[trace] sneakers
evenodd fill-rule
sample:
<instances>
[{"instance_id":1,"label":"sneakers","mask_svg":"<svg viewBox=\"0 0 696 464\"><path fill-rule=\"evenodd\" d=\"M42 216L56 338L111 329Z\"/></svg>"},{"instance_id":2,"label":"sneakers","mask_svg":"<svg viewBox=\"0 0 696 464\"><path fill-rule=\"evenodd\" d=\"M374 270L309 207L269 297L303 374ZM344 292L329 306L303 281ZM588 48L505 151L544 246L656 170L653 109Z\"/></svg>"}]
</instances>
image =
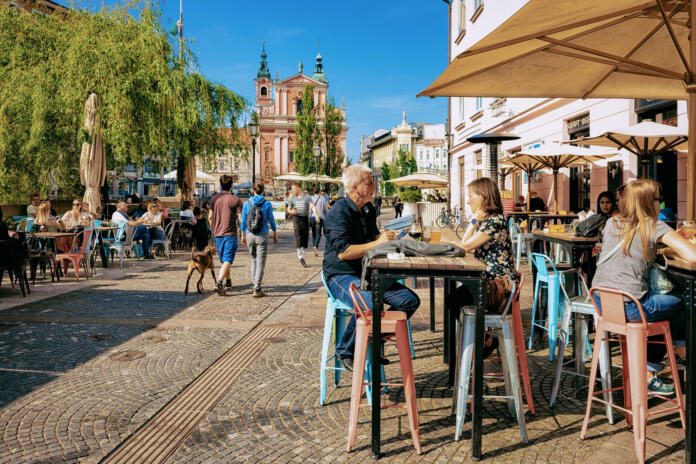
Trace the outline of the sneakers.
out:
<instances>
[{"instance_id":1,"label":"sneakers","mask_svg":"<svg viewBox=\"0 0 696 464\"><path fill-rule=\"evenodd\" d=\"M353 370L353 361L354 361L353 357L350 357L340 356L340 360L342 365L344 369L350 372L354 371Z\"/></svg>"},{"instance_id":2,"label":"sneakers","mask_svg":"<svg viewBox=\"0 0 696 464\"><path fill-rule=\"evenodd\" d=\"M147 255L149 256L145 256L144 259L150 260L154 260L156 258L152 255Z\"/></svg>"},{"instance_id":3,"label":"sneakers","mask_svg":"<svg viewBox=\"0 0 696 464\"><path fill-rule=\"evenodd\" d=\"M222 281L218 281L216 285L215 290L218 295L223 296L225 295L225 292Z\"/></svg>"},{"instance_id":4,"label":"sneakers","mask_svg":"<svg viewBox=\"0 0 696 464\"><path fill-rule=\"evenodd\" d=\"M648 394L667 396L671 396L675 393L675 389L673 385L665 384L659 377L655 376L648 383Z\"/></svg>"},{"instance_id":5,"label":"sneakers","mask_svg":"<svg viewBox=\"0 0 696 464\"><path fill-rule=\"evenodd\" d=\"M231 289L232 287L232 281L230 280L226 280L225 283L225 289Z\"/></svg>"},{"instance_id":6,"label":"sneakers","mask_svg":"<svg viewBox=\"0 0 696 464\"><path fill-rule=\"evenodd\" d=\"M307 267L307 263L306 262L304 259L300 259L299 261L302 267L305 268Z\"/></svg>"},{"instance_id":7,"label":"sneakers","mask_svg":"<svg viewBox=\"0 0 696 464\"><path fill-rule=\"evenodd\" d=\"M678 370L682 370L685 371L686 369L687 361L678 354L675 353L676 363L677 361L677 366Z\"/></svg>"},{"instance_id":8,"label":"sneakers","mask_svg":"<svg viewBox=\"0 0 696 464\"><path fill-rule=\"evenodd\" d=\"M263 290L262 289L258 289L253 291L253 297L256 298L260 298L265 297L265 294Z\"/></svg>"}]
</instances>

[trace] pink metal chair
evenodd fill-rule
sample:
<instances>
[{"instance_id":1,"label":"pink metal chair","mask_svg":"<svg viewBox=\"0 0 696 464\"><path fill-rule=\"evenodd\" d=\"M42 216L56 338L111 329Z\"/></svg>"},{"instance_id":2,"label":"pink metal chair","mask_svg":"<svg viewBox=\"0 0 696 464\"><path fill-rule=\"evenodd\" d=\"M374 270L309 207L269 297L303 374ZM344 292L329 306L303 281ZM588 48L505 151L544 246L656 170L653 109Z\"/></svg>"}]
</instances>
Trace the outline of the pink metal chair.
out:
<instances>
[{"instance_id":1,"label":"pink metal chair","mask_svg":"<svg viewBox=\"0 0 696 464\"><path fill-rule=\"evenodd\" d=\"M87 250L90 243L91 235L93 231L90 229L85 229L77 234L74 238L69 252L57 254L54 259L54 266L57 273L61 262L63 265L63 273L67 275L68 264L72 263L74 269L76 280L79 281L79 274L81 265L85 273L85 277L89 280L89 273L87 265L88 260L87 255ZM76 249L81 239L81 245L80 250Z\"/></svg>"},{"instance_id":2,"label":"pink metal chair","mask_svg":"<svg viewBox=\"0 0 696 464\"><path fill-rule=\"evenodd\" d=\"M633 426L636 455L640 463L645 463L647 418L653 415L679 410L683 431L685 431L685 411L671 334L668 321L647 322L642 305L632 295L616 289L593 287L589 292L597 314L597 328L591 365L587 406L580 437L585 440L593 400L621 410L626 414L627 423ZM666 345L669 363L675 383L676 399L660 397L677 405L652 412L648 412L647 381L647 342L654 343L662 343ZM602 341L607 340L609 332L620 335L623 364L623 386L598 392L594 391ZM625 409L595 396L623 388ZM624 297L636 304L641 317L641 322L626 322ZM647 336L662 335L665 341L648 341ZM601 310L596 305L594 294L599 294Z\"/></svg>"},{"instance_id":3,"label":"pink metal chair","mask_svg":"<svg viewBox=\"0 0 696 464\"><path fill-rule=\"evenodd\" d=\"M381 335L382 341L395 341L397 345L403 383L386 383L387 386L404 386L406 405L391 405L383 407L398 407L407 409L409 425L416 452L421 455L418 413L413 369L406 314L401 311L387 311L382 313L381 326ZM372 312L355 284L351 284L350 291L353 302L353 307L356 317L356 336L353 371L347 451L352 451L355 438L360 408L372 406L366 403L361 403L363 388L367 383L364 379L364 375L368 346L372 338Z\"/></svg>"}]
</instances>

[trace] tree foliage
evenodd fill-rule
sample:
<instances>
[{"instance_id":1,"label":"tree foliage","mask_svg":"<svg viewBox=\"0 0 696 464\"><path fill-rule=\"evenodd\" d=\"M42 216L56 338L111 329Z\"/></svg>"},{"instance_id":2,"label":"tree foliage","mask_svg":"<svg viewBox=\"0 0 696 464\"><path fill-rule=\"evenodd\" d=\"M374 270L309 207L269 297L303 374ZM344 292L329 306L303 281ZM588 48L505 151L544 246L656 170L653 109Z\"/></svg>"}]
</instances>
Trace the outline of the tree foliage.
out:
<instances>
[{"instance_id":1,"label":"tree foliage","mask_svg":"<svg viewBox=\"0 0 696 464\"><path fill-rule=\"evenodd\" d=\"M85 100L91 91L101 98L100 114L108 169L118 168L129 164L141 167L146 159L167 164L180 157L189 159L196 155L213 156L239 143L239 137L225 137L219 129L226 126L236 130L238 120L248 105L239 95L223 86L209 81L196 71L196 63L189 48L184 45L182 62L162 24L160 12L154 4L121 4L95 12L73 8L62 14L42 16L11 7L8 0L0 0L0 201L24 201L30 192L36 190L46 196L53 180L59 187L62 195L82 193L79 184L79 161L81 145L87 134L83 128Z\"/></svg>"},{"instance_id":2,"label":"tree foliage","mask_svg":"<svg viewBox=\"0 0 696 464\"><path fill-rule=\"evenodd\" d=\"M305 86L302 96L302 111L297 116L295 159L295 171L301 174L307 174L314 173L316 169L315 166L316 161L314 157L313 150L314 145L319 142L320 135L317 123L316 110L314 103L314 86L310 84Z\"/></svg>"},{"instance_id":3,"label":"tree foliage","mask_svg":"<svg viewBox=\"0 0 696 464\"><path fill-rule=\"evenodd\" d=\"M413 155L409 152L399 149L396 162L396 166L398 169L401 177L413 174L418 171L417 161ZM400 196L403 201L419 201L422 197L421 190L417 187L410 187L406 188L400 187Z\"/></svg>"},{"instance_id":4,"label":"tree foliage","mask_svg":"<svg viewBox=\"0 0 696 464\"><path fill-rule=\"evenodd\" d=\"M396 185L390 182L386 182L391 179L398 177L398 171L396 176L393 176L393 173L396 167L394 164L388 164L385 160L380 167L380 174L382 179L381 184L381 189L382 193L386 196L392 196L396 191Z\"/></svg>"},{"instance_id":5,"label":"tree foliage","mask_svg":"<svg viewBox=\"0 0 696 464\"><path fill-rule=\"evenodd\" d=\"M342 166L345 155L341 147L341 141L340 137L343 126L344 119L341 110L335 106L333 98L330 98L324 109L324 115L322 128L324 143L322 170L319 174L323 174L333 177L341 176L342 171Z\"/></svg>"}]
</instances>

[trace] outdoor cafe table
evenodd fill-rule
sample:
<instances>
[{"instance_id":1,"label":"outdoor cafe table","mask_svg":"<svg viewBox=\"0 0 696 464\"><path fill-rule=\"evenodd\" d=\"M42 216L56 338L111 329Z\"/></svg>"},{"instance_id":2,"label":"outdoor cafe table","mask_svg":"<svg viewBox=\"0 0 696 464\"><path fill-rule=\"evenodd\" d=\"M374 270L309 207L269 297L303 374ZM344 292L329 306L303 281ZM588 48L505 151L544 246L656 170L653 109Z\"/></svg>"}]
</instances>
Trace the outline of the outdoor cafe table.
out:
<instances>
[{"instance_id":1,"label":"outdoor cafe table","mask_svg":"<svg viewBox=\"0 0 696 464\"><path fill-rule=\"evenodd\" d=\"M371 444L373 457L380 458L381 400L381 337L376 334L381 334L381 313L384 309L384 292L394 281L411 277L445 278L444 332L445 350L446 357L449 362L449 382L452 382L456 359L456 345L453 324L448 323L454 312L448 310L450 291L454 282L462 282L470 291L474 298L474 306L476 310L475 323L474 371L472 400L473 404L472 419L472 459L479 460L481 456L483 379L483 348L486 281L485 266L471 255L459 258L447 257L408 257L401 259L376 258L371 261L372 270L373 326L372 374L372 433Z\"/></svg>"},{"instance_id":2,"label":"outdoor cafe table","mask_svg":"<svg viewBox=\"0 0 696 464\"><path fill-rule=\"evenodd\" d=\"M528 229L535 222L541 223L541 229L547 221L551 220L555 222L559 221L564 224L571 222L579 217L577 214L553 214L546 212L528 212Z\"/></svg>"},{"instance_id":3,"label":"outdoor cafe table","mask_svg":"<svg viewBox=\"0 0 696 464\"><path fill-rule=\"evenodd\" d=\"M50 242L52 246L54 254L57 254L58 252L55 240L62 237L74 237L76 234L76 232L39 232L37 233L33 233L27 234L40 239L44 239ZM60 270L57 266L54 271L55 277L58 282L60 279Z\"/></svg>"},{"instance_id":4,"label":"outdoor cafe table","mask_svg":"<svg viewBox=\"0 0 696 464\"><path fill-rule=\"evenodd\" d=\"M571 267L575 268L579 268L581 258L584 253L593 249L599 237L577 237L574 232L553 233L537 230L532 232L534 243L531 249L537 249L535 246L539 241L559 244L563 246L569 251L571 259Z\"/></svg>"},{"instance_id":5,"label":"outdoor cafe table","mask_svg":"<svg viewBox=\"0 0 696 464\"><path fill-rule=\"evenodd\" d=\"M696 316L694 307L696 303L696 264L690 264L678 259L668 259L667 275L677 284L683 300L687 315L686 353L687 359L685 376L686 380L685 385L686 403L685 401L686 422L685 463L696 463L696 453L692 452L692 448L696 443L696 428L692 425L696 412L696 383L691 378L692 369L696 361Z\"/></svg>"}]
</instances>

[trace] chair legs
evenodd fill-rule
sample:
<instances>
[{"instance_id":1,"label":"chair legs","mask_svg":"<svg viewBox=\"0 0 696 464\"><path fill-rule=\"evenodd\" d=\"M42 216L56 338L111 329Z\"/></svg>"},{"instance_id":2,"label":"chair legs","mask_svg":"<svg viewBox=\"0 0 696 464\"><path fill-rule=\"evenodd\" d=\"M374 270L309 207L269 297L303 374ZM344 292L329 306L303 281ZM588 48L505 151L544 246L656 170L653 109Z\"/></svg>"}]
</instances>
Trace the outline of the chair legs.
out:
<instances>
[{"instance_id":1,"label":"chair legs","mask_svg":"<svg viewBox=\"0 0 696 464\"><path fill-rule=\"evenodd\" d=\"M356 338L352 379L351 397L350 408L347 451L351 452L355 439L364 383L363 375L365 368L368 344L368 329L360 330L356 329Z\"/></svg>"},{"instance_id":2,"label":"chair legs","mask_svg":"<svg viewBox=\"0 0 696 464\"><path fill-rule=\"evenodd\" d=\"M511 400L514 406L514 410L519 424L521 437L526 444L528 442L524 412L522 408L522 403L521 386L519 380L519 376L513 330L509 319L503 323L502 328L504 343L500 345L504 348L501 356L503 364L504 376L509 380Z\"/></svg>"},{"instance_id":3,"label":"chair legs","mask_svg":"<svg viewBox=\"0 0 696 464\"><path fill-rule=\"evenodd\" d=\"M327 300L325 316L325 320L321 353L320 376L320 405L324 406L326 398L326 374L328 359L329 343L330 345L332 328L334 323L334 310L331 301Z\"/></svg>"}]
</instances>

